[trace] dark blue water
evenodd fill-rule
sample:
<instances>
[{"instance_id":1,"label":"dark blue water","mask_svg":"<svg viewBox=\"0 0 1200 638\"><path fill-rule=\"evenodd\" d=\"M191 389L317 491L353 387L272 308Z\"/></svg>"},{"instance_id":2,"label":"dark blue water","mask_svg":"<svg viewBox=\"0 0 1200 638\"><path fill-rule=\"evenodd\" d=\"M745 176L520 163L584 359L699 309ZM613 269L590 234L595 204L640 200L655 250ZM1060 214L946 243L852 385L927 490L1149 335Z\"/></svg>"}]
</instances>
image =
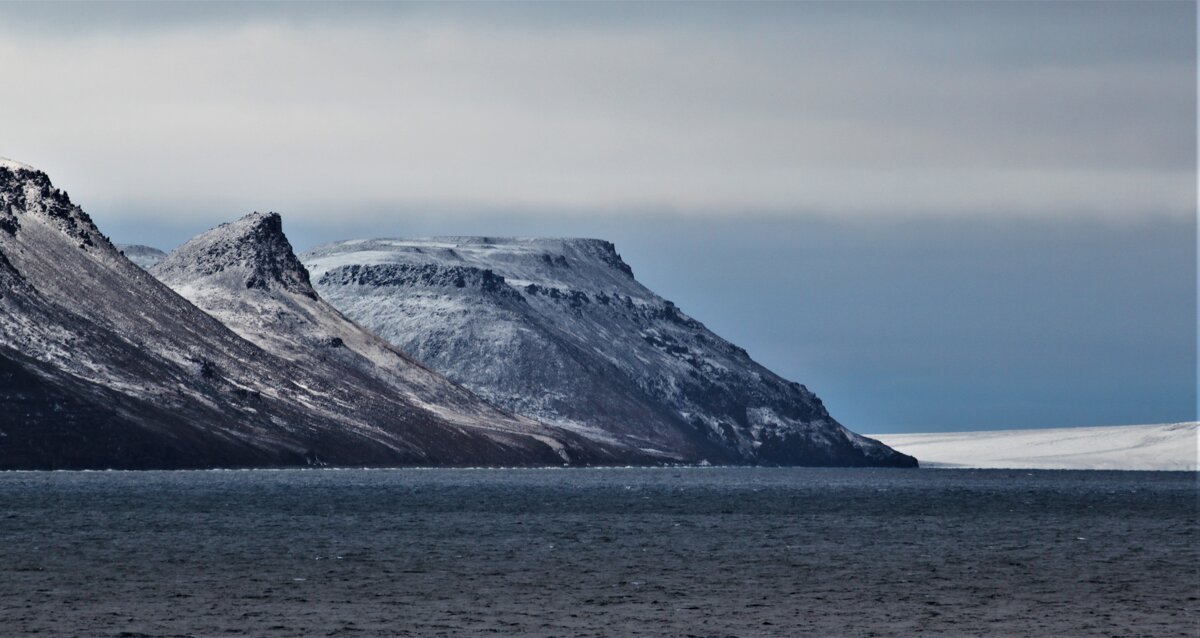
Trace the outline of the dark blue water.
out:
<instances>
[{"instance_id":1,"label":"dark blue water","mask_svg":"<svg viewBox=\"0 0 1200 638\"><path fill-rule=\"evenodd\" d=\"M1195 473L700 468L682 469L0 473L0 635L302 636L479 635L610 636L916 635L1200 636L1200 544Z\"/></svg>"}]
</instances>

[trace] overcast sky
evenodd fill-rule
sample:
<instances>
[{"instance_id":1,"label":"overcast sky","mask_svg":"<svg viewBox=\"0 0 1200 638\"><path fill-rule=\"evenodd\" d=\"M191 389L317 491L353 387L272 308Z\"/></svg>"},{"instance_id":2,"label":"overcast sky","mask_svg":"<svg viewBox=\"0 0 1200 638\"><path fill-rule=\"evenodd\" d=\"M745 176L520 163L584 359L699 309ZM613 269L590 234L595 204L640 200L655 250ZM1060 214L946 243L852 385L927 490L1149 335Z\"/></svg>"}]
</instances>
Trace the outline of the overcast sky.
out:
<instances>
[{"instance_id":1,"label":"overcast sky","mask_svg":"<svg viewBox=\"0 0 1200 638\"><path fill-rule=\"evenodd\" d=\"M599 234L613 238L646 282L778 371L813 387L852 428L875 431L1192 419L1195 415L1196 14L1193 3L1079 3L629 4L0 4L0 154L47 170L113 237L170 247L194 233L252 210L280 210L298 246L353 236L420 233Z\"/></svg>"}]
</instances>

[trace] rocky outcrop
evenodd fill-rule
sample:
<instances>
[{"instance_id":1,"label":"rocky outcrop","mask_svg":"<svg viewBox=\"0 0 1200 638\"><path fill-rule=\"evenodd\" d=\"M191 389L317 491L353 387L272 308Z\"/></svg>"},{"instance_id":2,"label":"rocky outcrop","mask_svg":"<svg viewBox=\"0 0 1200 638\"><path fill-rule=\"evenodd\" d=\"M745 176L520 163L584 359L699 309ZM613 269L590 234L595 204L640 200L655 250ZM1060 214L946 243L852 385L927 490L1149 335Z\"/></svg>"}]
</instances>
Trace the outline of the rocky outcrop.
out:
<instances>
[{"instance_id":1,"label":"rocky outcrop","mask_svg":"<svg viewBox=\"0 0 1200 638\"><path fill-rule=\"evenodd\" d=\"M296 257L289 242L283 233L281 217L276 213L259 213L255 212L232 224L224 224L186 243L154 266L152 270L160 280L193 280L225 274L241 278L238 282L241 288L265 290L276 289L315 298L315 293L310 284L308 272Z\"/></svg>"}]
</instances>

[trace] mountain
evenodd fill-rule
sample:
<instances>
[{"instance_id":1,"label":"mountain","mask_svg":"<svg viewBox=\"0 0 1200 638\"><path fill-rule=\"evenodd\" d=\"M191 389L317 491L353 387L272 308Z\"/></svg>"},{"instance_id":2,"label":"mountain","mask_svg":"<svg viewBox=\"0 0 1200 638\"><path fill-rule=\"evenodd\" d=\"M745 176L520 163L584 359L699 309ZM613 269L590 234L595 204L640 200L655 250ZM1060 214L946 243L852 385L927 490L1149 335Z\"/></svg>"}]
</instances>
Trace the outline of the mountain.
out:
<instances>
[{"instance_id":1,"label":"mountain","mask_svg":"<svg viewBox=\"0 0 1200 638\"><path fill-rule=\"evenodd\" d=\"M641 284L610 243L601 240L464 237L348 241L323 246L301 255L318 293L346 315L424 363L502 407L574 431L593 440L653 455L662 461L789 465L916 466L916 460L843 428L805 386L781 378Z\"/></svg>"},{"instance_id":2,"label":"mountain","mask_svg":"<svg viewBox=\"0 0 1200 638\"><path fill-rule=\"evenodd\" d=\"M45 174L23 164L0 161L0 382L0 468L169 467L204 466L211 460L232 465L304 462L306 447L272 423L260 418L240 418L249 401L224 400L223 375L216 372L232 362L257 356L257 351L122 257L65 192L55 188Z\"/></svg>"},{"instance_id":3,"label":"mountain","mask_svg":"<svg viewBox=\"0 0 1200 638\"><path fill-rule=\"evenodd\" d=\"M149 269L166 257L166 253L164 251L148 246L136 244L116 244L116 248L128 259L143 269Z\"/></svg>"},{"instance_id":4,"label":"mountain","mask_svg":"<svg viewBox=\"0 0 1200 638\"><path fill-rule=\"evenodd\" d=\"M531 434L469 427L440 415L441 407L379 400L377 391L357 388L355 379L329 378L244 339L124 257L65 192L53 186L47 174L20 163L0 159L0 469L238 467L319 464L360 465L560 465L571 443L548 442ZM275 287L269 279L254 284Z\"/></svg>"},{"instance_id":5,"label":"mountain","mask_svg":"<svg viewBox=\"0 0 1200 638\"><path fill-rule=\"evenodd\" d=\"M318 296L283 231L281 217L275 213L254 213L194 237L151 268L151 273L185 298L258 347L304 369L310 375L348 395L354 391L360 404L369 408L383 428L396 428L394 415L408 413L423 414L425 436L444 430L456 435L465 432L488 438L537 440L560 455L559 463L589 459L598 461L606 458L602 448L575 434L503 411L417 362L392 345L354 323ZM490 462L504 462L503 456Z\"/></svg>"},{"instance_id":6,"label":"mountain","mask_svg":"<svg viewBox=\"0 0 1200 638\"><path fill-rule=\"evenodd\" d=\"M1200 424L1193 422L1167 424L927 433L877 435L879 439L896 448L919 456L924 464L945 467L1030 469L1197 471L1200 452Z\"/></svg>"},{"instance_id":7,"label":"mountain","mask_svg":"<svg viewBox=\"0 0 1200 638\"><path fill-rule=\"evenodd\" d=\"M317 286L287 240L277 214L254 214L195 238L151 267L161 282L122 253L45 173L23 164L0 159L0 469L225 467L317 465L533 465L681 462L912 466L916 461L842 428L806 388L779 378L639 284L610 243L589 240L506 240L472 239L347 242L310 254ZM468 387L449 381L404 353L409 351ZM158 256L151 250L125 247L146 264Z\"/></svg>"}]
</instances>

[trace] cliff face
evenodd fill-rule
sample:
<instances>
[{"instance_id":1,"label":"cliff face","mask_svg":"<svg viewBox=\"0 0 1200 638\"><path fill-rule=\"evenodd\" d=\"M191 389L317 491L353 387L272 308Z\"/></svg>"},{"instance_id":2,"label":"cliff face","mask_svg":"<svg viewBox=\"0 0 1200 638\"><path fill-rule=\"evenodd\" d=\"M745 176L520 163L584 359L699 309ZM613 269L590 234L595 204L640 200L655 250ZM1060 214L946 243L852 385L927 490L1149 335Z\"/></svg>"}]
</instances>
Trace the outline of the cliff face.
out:
<instances>
[{"instance_id":1,"label":"cliff face","mask_svg":"<svg viewBox=\"0 0 1200 638\"><path fill-rule=\"evenodd\" d=\"M348 316L445 375L507 409L573 430L594 440L617 444L670 461L794 465L913 466L916 460L841 427L807 387L781 378L752 360L744 350L724 340L636 281L631 270L609 242L584 239L531 239L454 237L408 240L360 240L327 245L302 255L318 293Z\"/></svg>"}]
</instances>

